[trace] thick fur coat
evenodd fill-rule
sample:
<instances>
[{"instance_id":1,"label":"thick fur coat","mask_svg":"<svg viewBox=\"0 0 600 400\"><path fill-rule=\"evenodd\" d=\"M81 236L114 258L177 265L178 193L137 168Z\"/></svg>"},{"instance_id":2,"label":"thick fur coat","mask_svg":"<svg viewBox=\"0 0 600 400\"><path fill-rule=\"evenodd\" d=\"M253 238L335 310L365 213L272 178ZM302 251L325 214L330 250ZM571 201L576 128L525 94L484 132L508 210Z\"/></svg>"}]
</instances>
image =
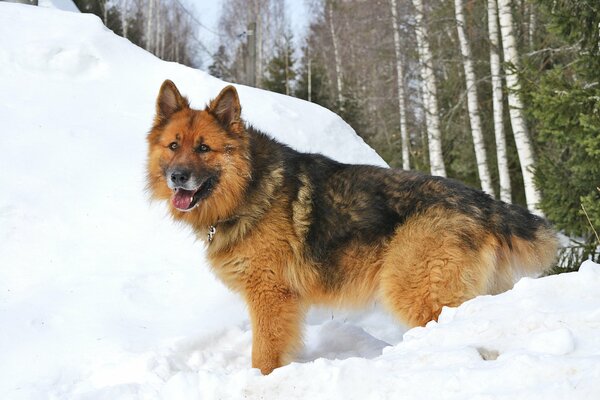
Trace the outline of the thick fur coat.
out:
<instances>
[{"instance_id":1,"label":"thick fur coat","mask_svg":"<svg viewBox=\"0 0 600 400\"><path fill-rule=\"evenodd\" d=\"M422 325L438 316L443 306L456 306L477 295L498 293L511 288L516 277L539 274L551 265L557 249L556 234L545 220L520 207L495 200L486 194L453 180L413 172L362 165L343 164L321 155L298 152L245 125L240 116L241 108L235 87L228 86L203 110L194 110L171 81L165 81L158 95L155 120L149 136L148 187L153 199L168 201L173 218L190 225L207 247L208 258L216 275L230 288L244 297L250 313L253 333L252 365L266 374L289 361L301 343L302 319L308 307L315 304L359 307L377 298L401 321L411 326Z\"/></svg>"}]
</instances>

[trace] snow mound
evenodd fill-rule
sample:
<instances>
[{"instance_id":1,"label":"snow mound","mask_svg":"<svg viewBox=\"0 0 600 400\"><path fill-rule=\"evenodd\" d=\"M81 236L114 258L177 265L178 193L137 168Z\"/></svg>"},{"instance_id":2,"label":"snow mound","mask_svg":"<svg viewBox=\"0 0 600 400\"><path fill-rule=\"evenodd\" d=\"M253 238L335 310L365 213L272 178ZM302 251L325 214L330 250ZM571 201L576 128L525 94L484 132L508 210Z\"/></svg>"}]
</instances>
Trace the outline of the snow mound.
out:
<instances>
[{"instance_id":1,"label":"snow mound","mask_svg":"<svg viewBox=\"0 0 600 400\"><path fill-rule=\"evenodd\" d=\"M72 0L39 0L37 4L41 7L52 8L65 11L71 12L75 12L79 13L79 10Z\"/></svg>"},{"instance_id":2,"label":"snow mound","mask_svg":"<svg viewBox=\"0 0 600 400\"><path fill-rule=\"evenodd\" d=\"M372 337L363 344L364 331L342 323L324 323L319 334L330 335L331 343L321 339L326 345L321 358L292 364L276 370L265 378L253 370L232 363L218 368L208 360L201 364L188 362L169 377L160 391L162 398L232 398L341 399L488 399L592 399L600 397L600 290L600 266L589 261L583 264L579 272L535 280L523 279L513 290L497 296L483 296L467 302L457 308L445 308L438 323L432 322L425 327L412 329L405 333L403 342L383 348L375 343ZM351 343L364 350L371 346L373 351L353 357L346 357L343 351L331 355L326 349L333 351ZM310 327L309 342L316 342ZM227 338L228 343L236 347L236 341Z\"/></svg>"},{"instance_id":3,"label":"snow mound","mask_svg":"<svg viewBox=\"0 0 600 400\"><path fill-rule=\"evenodd\" d=\"M200 108L227 84L199 71L161 61L104 28L97 17L46 8L0 3L0 37L11 38L0 46L0 149L0 356L0 399L307 399L398 399L523 399L600 398L600 266L588 262L576 273L520 282L510 293L474 299L455 309L444 309L438 323L406 331L375 306L363 314L317 309L308 315L304 349L293 363L264 377L250 367L251 332L244 304L213 278L204 258L204 251L187 230L174 226L161 206L149 206L144 191L145 137L153 115L155 97L162 81L169 77ZM300 150L320 152L342 161L386 165L337 115L307 102L238 85L245 119L253 125Z\"/></svg>"}]
</instances>

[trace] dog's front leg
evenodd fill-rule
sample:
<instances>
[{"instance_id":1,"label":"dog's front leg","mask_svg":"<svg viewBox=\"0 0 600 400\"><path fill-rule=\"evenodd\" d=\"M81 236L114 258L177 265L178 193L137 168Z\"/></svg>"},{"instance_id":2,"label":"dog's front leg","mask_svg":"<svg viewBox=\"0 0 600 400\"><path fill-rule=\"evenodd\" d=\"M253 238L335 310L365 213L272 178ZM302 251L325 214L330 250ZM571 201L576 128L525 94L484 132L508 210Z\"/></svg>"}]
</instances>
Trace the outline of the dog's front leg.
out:
<instances>
[{"instance_id":1,"label":"dog's front leg","mask_svg":"<svg viewBox=\"0 0 600 400\"><path fill-rule=\"evenodd\" d=\"M260 369L263 374L270 374L274 369L286 364L288 358L301 342L301 322L303 314L301 305L298 296L285 286L262 281L260 285L255 286L248 292L247 297L251 317L253 341L252 346L252 367Z\"/></svg>"}]
</instances>

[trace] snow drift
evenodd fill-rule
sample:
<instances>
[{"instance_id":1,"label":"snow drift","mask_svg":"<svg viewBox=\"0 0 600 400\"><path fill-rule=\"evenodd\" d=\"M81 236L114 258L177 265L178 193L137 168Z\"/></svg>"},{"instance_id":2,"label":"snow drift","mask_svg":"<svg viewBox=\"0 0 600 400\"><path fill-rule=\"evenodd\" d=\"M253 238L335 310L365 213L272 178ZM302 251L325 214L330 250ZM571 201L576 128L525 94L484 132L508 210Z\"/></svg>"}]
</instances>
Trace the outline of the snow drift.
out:
<instances>
[{"instance_id":1,"label":"snow drift","mask_svg":"<svg viewBox=\"0 0 600 400\"><path fill-rule=\"evenodd\" d=\"M169 77L200 108L226 84L202 72L161 61L108 31L95 16L0 2L0 123L0 372L0 399L196 399L280 398L297 399L366 398L455 399L474 398L517 399L600 398L600 266L587 262L578 273L521 281L510 293L476 298L455 309L444 309L439 322L406 332L378 308L360 314L318 309L308 317L305 348L295 362L264 377L250 367L251 332L243 304L211 276L201 248L188 231L173 225L160 206L148 204L144 189L145 138L154 110L154 100L161 82ZM238 85L245 120L299 150L320 152L344 161L386 165L339 117L316 105Z\"/></svg>"}]
</instances>

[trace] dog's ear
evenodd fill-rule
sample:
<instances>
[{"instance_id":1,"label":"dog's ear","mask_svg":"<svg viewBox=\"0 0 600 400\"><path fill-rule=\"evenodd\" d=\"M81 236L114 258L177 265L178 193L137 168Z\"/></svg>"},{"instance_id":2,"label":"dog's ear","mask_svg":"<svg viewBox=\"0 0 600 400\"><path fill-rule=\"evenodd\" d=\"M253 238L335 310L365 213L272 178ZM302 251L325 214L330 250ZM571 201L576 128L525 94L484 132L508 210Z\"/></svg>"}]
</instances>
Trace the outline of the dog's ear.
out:
<instances>
[{"instance_id":1,"label":"dog's ear","mask_svg":"<svg viewBox=\"0 0 600 400\"><path fill-rule=\"evenodd\" d=\"M174 83L170 80L165 80L161 86L156 104L156 114L155 123L158 125L169 119L174 113L189 107L189 103L187 99L181 95Z\"/></svg>"},{"instance_id":2,"label":"dog's ear","mask_svg":"<svg viewBox=\"0 0 600 400\"><path fill-rule=\"evenodd\" d=\"M207 109L221 124L228 129L235 131L241 129L241 107L236 89L230 85L223 89L220 93L210 104Z\"/></svg>"}]
</instances>

